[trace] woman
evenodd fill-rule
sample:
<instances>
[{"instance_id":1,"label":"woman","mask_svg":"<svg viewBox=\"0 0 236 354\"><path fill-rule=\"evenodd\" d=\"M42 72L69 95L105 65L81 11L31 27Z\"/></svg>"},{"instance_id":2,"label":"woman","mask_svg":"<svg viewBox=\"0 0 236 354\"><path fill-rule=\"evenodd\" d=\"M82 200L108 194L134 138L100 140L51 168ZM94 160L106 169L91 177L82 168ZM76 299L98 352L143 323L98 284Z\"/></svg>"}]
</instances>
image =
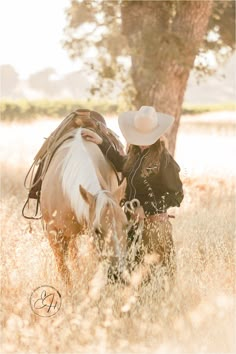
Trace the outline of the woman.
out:
<instances>
[{"instance_id":1,"label":"woman","mask_svg":"<svg viewBox=\"0 0 236 354\"><path fill-rule=\"evenodd\" d=\"M164 143L160 138L173 123L174 118L168 115L162 113L156 112L154 108L149 106L142 106L139 111L134 111L122 113L119 117L118 121L120 129L129 145L127 156L121 156L119 152L112 147L108 141L100 138L92 132L87 130L82 132L83 137L98 144L103 152L116 168L116 170L121 172L127 181L127 185L125 193L125 201L138 200L144 213L144 222L142 236L142 245L136 256L136 262L144 261L145 254L153 256L145 259L154 262L161 263L172 276L175 270L174 253L171 224L168 217L167 210L171 207L179 207L183 199L183 194L182 183L179 177L180 168L173 158L167 150ZM134 227L129 236L131 243L135 232ZM128 212L128 219L132 216ZM142 219L142 213L138 214Z\"/></svg>"}]
</instances>

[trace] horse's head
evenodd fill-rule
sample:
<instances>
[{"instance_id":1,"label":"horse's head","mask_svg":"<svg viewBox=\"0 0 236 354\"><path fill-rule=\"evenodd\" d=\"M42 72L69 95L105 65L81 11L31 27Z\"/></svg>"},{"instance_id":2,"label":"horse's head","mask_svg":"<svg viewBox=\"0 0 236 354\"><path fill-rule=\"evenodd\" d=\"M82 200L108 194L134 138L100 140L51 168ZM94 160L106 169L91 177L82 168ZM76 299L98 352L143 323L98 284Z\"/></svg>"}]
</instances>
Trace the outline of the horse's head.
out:
<instances>
[{"instance_id":1,"label":"horse's head","mask_svg":"<svg viewBox=\"0 0 236 354\"><path fill-rule=\"evenodd\" d=\"M128 222L125 214L119 204L124 187L123 182L114 193L107 190L102 189L94 195L92 194L80 185L80 192L84 200L89 206L89 217L88 226L93 236L101 258L106 258L109 260L111 267L115 273L121 274L124 270L125 266L125 262L127 238L127 230Z\"/></svg>"}]
</instances>

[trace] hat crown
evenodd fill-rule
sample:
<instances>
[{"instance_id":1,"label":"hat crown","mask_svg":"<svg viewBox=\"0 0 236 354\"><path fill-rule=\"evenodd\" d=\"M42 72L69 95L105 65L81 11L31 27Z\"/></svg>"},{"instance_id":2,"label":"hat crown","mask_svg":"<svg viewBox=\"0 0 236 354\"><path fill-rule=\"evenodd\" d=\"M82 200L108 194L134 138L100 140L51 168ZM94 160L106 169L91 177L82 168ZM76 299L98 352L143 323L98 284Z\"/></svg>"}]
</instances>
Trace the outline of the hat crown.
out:
<instances>
[{"instance_id":1,"label":"hat crown","mask_svg":"<svg viewBox=\"0 0 236 354\"><path fill-rule=\"evenodd\" d=\"M143 106L137 111L130 111L122 113L119 116L118 121L120 129L126 140L129 144L138 145L151 145L155 143L167 130L174 122L174 117L164 113L156 112L155 108L150 106Z\"/></svg>"},{"instance_id":2,"label":"hat crown","mask_svg":"<svg viewBox=\"0 0 236 354\"><path fill-rule=\"evenodd\" d=\"M147 106L142 106L136 113L134 117L134 127L140 132L146 133L150 132L155 129L158 125L158 120L156 112L154 108L155 107Z\"/></svg>"}]
</instances>

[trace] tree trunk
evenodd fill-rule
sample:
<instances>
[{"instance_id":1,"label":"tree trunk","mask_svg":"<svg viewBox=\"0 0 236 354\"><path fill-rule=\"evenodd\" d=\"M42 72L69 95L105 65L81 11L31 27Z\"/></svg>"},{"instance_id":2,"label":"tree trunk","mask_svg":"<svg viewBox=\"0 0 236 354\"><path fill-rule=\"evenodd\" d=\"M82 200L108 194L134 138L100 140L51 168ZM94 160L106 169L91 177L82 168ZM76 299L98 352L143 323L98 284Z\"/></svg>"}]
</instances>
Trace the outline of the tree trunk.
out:
<instances>
[{"instance_id":1,"label":"tree trunk","mask_svg":"<svg viewBox=\"0 0 236 354\"><path fill-rule=\"evenodd\" d=\"M126 36L131 50L132 66L132 78L137 92L135 102L137 108L143 105L151 105L155 107L157 111L168 113L175 117L175 121L167 135L169 147L169 151L174 154L183 100L188 78L201 42L206 31L209 17L212 9L212 0L206 1L176 1L123 1L122 6L122 26L124 35Z\"/></svg>"}]
</instances>

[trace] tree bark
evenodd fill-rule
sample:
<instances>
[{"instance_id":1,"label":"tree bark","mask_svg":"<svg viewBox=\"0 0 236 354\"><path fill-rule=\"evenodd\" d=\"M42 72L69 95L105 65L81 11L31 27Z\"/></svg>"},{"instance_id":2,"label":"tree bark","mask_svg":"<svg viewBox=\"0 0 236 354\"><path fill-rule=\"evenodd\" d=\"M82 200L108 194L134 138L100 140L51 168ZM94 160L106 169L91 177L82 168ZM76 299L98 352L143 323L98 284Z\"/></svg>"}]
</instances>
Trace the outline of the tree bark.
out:
<instances>
[{"instance_id":1,"label":"tree bark","mask_svg":"<svg viewBox=\"0 0 236 354\"><path fill-rule=\"evenodd\" d=\"M174 154L183 100L189 75L192 68L202 40L206 31L209 18L211 13L213 0L205 1L176 1L123 1L121 10L123 34L127 37L128 43L131 50L132 66L132 76L136 92L135 104L138 110L143 105L152 105L158 111L170 114L175 117L175 122L168 132L167 136L170 153Z\"/></svg>"}]
</instances>

